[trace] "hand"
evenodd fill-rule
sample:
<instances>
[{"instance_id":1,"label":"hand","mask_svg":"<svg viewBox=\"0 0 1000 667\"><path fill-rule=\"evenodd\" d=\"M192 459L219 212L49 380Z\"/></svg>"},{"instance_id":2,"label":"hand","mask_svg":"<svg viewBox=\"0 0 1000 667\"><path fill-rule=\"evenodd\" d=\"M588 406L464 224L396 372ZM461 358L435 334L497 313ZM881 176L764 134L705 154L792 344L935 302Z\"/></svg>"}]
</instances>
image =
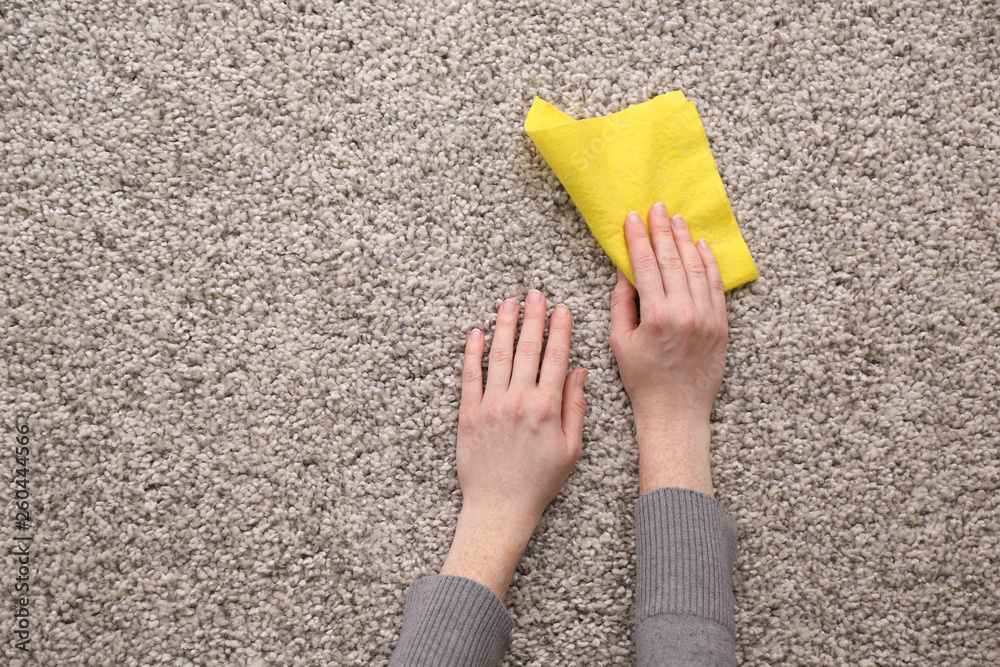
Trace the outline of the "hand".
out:
<instances>
[{"instance_id":1,"label":"hand","mask_svg":"<svg viewBox=\"0 0 1000 667\"><path fill-rule=\"evenodd\" d=\"M636 284L635 288L619 269L618 282L611 299L611 346L618 362L623 383L632 403L640 452L640 493L667 486L691 488L713 496L709 461L711 409L722 382L728 333L724 288L716 258L704 240L695 245L685 221L679 214L670 218L664 205L657 203L649 212L649 236L638 213L629 213L624 229Z\"/></svg>"},{"instance_id":2,"label":"hand","mask_svg":"<svg viewBox=\"0 0 1000 667\"><path fill-rule=\"evenodd\" d=\"M577 369L567 378L572 321L568 308L559 304L551 317L545 359L541 360L546 316L546 299L539 291L530 292L526 301L524 321L515 355L514 342L518 319L518 304L510 299L501 304L491 351L485 392L482 379L483 334L474 329L466 344L458 430L457 465L463 500L456 536L442 573L470 577L491 588L502 600L522 552L544 510L560 491L581 452L585 405L583 387L587 370Z\"/></svg>"}]
</instances>

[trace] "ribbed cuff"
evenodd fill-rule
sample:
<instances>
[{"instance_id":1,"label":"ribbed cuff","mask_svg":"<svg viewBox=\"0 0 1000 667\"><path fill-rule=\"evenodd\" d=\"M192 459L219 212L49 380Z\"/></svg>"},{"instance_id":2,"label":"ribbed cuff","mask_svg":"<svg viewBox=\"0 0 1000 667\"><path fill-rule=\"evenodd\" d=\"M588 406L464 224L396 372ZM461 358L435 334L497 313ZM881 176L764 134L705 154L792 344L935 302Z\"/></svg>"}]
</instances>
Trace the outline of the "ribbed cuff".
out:
<instances>
[{"instance_id":1,"label":"ribbed cuff","mask_svg":"<svg viewBox=\"0 0 1000 667\"><path fill-rule=\"evenodd\" d=\"M391 656L390 666L415 665L453 666L496 665L510 645L510 634L514 624L502 602L493 591L472 579L449 575L437 575L420 579L411 584L408 591L399 643Z\"/></svg>"},{"instance_id":2,"label":"ribbed cuff","mask_svg":"<svg viewBox=\"0 0 1000 667\"><path fill-rule=\"evenodd\" d=\"M644 494L639 498L636 509L637 539L636 624L650 617L663 614L687 615L711 620L735 634L735 617L732 576L736 553L737 527L734 519L719 503L707 495L693 490L680 488L662 488Z\"/></svg>"}]
</instances>

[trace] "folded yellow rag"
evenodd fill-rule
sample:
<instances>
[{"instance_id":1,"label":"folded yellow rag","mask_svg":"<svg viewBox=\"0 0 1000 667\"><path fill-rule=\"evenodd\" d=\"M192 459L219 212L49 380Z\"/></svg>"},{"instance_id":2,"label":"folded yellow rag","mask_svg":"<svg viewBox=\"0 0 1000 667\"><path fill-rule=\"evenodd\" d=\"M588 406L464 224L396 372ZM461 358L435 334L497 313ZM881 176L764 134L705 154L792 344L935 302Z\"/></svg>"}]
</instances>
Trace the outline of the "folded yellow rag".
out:
<instances>
[{"instance_id":1,"label":"folded yellow rag","mask_svg":"<svg viewBox=\"0 0 1000 667\"><path fill-rule=\"evenodd\" d=\"M695 242L704 237L717 257L726 291L758 278L753 260L738 227L694 105L678 90L604 117L577 121L538 97L534 101L525 122L526 131L574 201L600 245L634 284L623 228L627 213L637 210L648 227L647 214L654 202L663 201L671 215L680 214L687 220Z\"/></svg>"}]
</instances>

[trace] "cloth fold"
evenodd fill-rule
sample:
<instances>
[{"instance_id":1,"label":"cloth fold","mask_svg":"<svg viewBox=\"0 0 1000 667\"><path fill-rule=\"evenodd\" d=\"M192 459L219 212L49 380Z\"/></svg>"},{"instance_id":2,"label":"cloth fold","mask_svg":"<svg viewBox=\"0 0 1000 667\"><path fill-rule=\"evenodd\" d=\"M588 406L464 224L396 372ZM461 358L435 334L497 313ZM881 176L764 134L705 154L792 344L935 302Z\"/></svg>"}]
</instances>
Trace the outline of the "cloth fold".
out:
<instances>
[{"instance_id":1,"label":"cloth fold","mask_svg":"<svg viewBox=\"0 0 1000 667\"><path fill-rule=\"evenodd\" d=\"M695 242L704 237L717 257L726 291L758 278L758 272L735 219L694 104L677 90L605 117L576 120L540 98L534 100L523 127L576 204L598 242L634 284L623 228L626 215L633 210L639 212L648 228L648 211L656 201L663 201L671 215L680 214L687 220Z\"/></svg>"}]
</instances>

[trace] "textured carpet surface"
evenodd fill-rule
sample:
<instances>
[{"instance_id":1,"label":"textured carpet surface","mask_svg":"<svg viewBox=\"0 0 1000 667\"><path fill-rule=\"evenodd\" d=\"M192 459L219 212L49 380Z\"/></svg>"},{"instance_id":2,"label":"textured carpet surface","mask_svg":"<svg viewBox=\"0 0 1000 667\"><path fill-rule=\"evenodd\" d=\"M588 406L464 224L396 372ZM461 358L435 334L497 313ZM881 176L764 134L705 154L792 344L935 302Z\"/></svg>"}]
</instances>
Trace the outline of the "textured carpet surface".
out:
<instances>
[{"instance_id":1,"label":"textured carpet surface","mask_svg":"<svg viewBox=\"0 0 1000 667\"><path fill-rule=\"evenodd\" d=\"M441 567L460 504L454 462L461 354L468 330L492 326L499 301L537 287L575 313L573 364L591 368L583 458L527 548L507 601L517 625L506 665L630 664L633 660L634 518L638 471L630 410L608 343L613 267L520 127L535 94L579 117L610 113L678 88L696 103L761 279L728 295L731 331L726 379L713 416L714 476L720 501L739 521L736 587L739 659L745 664L972 665L1000 664L1000 378L998 234L1000 230L1000 40L995 2L695 3L615 2L286 2L5 0L0 6L0 245L4 479L12 479L15 420L31 425L31 665L385 664L397 638L408 583ZM25 663L13 646L15 487L3 484L0 663Z\"/></svg>"}]
</instances>

